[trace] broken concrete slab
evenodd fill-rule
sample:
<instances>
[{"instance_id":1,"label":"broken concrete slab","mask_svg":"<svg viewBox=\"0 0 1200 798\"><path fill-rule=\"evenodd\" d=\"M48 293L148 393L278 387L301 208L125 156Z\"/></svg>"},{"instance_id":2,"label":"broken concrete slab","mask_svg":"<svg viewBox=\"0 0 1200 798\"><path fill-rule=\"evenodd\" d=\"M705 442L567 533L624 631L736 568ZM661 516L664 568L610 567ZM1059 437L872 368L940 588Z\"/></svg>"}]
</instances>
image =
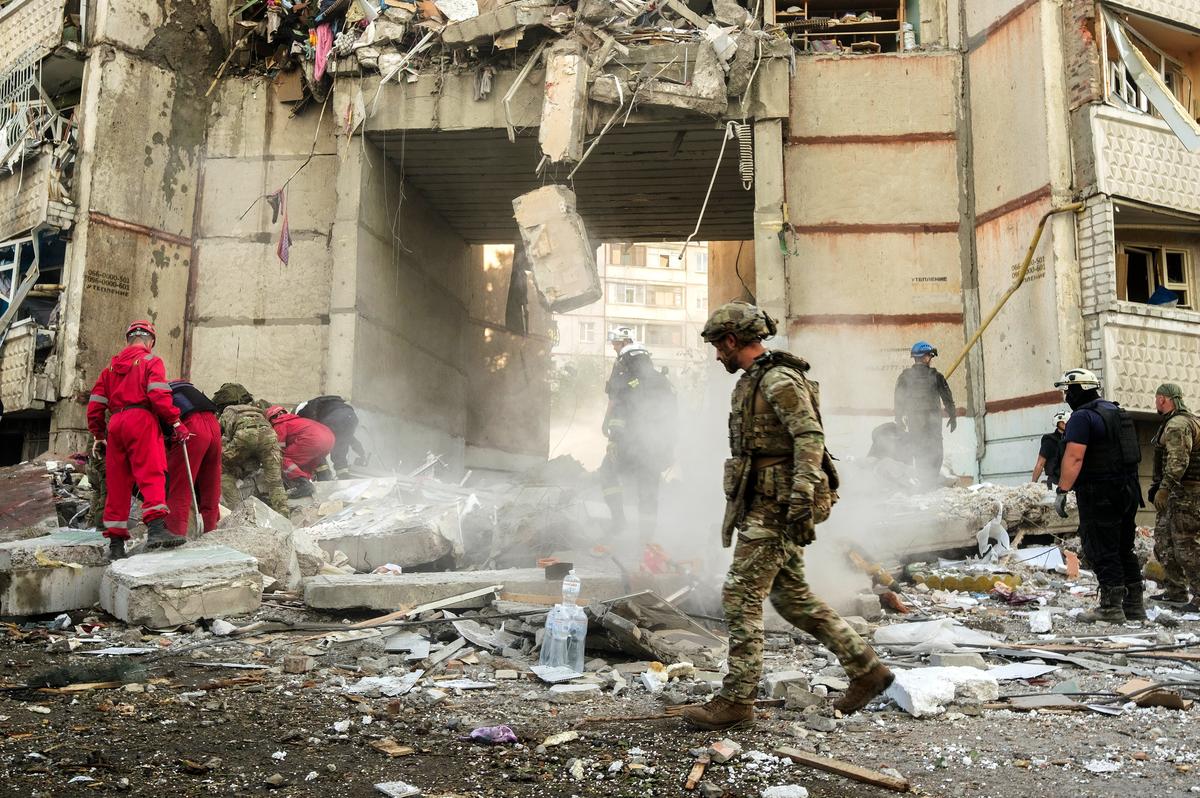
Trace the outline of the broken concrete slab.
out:
<instances>
[{"instance_id":1,"label":"broken concrete slab","mask_svg":"<svg viewBox=\"0 0 1200 798\"><path fill-rule=\"evenodd\" d=\"M62 529L47 535L0 544L0 615L13 616L34 615L90 607L98 601L101 579L108 562L108 542L95 530Z\"/></svg>"},{"instance_id":2,"label":"broken concrete slab","mask_svg":"<svg viewBox=\"0 0 1200 798\"><path fill-rule=\"evenodd\" d=\"M444 559L460 556L463 552L459 509L457 504L425 507L404 504L396 498L359 502L307 528L307 533L321 549L331 555L340 550L347 556L349 565L359 572L369 572L382 565L390 563L406 568L434 563Z\"/></svg>"},{"instance_id":3,"label":"broken concrete slab","mask_svg":"<svg viewBox=\"0 0 1200 798\"><path fill-rule=\"evenodd\" d=\"M304 601L312 609L346 609L359 607L383 611L394 611L399 608L412 607L501 584L507 593L540 595L546 592L546 582L542 568L477 571L416 573L393 575L359 574L339 576L323 575L307 579L304 584ZM623 593L622 581L618 573L595 570L585 570L579 574L588 595L602 598ZM489 594L455 603L453 609L485 607L492 599Z\"/></svg>"},{"instance_id":4,"label":"broken concrete slab","mask_svg":"<svg viewBox=\"0 0 1200 798\"><path fill-rule=\"evenodd\" d=\"M621 105L633 100L638 107L653 106L684 109L713 116L722 115L729 108L724 65L712 46L707 40L687 45L658 45L647 47L630 47L630 55L621 57L621 68L605 72L593 81L589 94L591 99L610 105ZM677 62L681 71L689 60L688 73L673 80L668 65Z\"/></svg>"},{"instance_id":5,"label":"broken concrete slab","mask_svg":"<svg viewBox=\"0 0 1200 798\"><path fill-rule=\"evenodd\" d=\"M895 680L884 694L890 698L906 712L915 717L926 717L943 713L946 704L956 700L976 703L995 700L1000 693L997 678L985 672L972 667L931 667L912 669L894 669Z\"/></svg>"},{"instance_id":6,"label":"broken concrete slab","mask_svg":"<svg viewBox=\"0 0 1200 798\"><path fill-rule=\"evenodd\" d=\"M513 199L514 215L521 233L524 254L528 259L537 287L545 298L552 312L561 313L587 305L601 298L602 294L595 259L595 249L591 244L583 221L576 209L576 198L573 191L562 185L547 185Z\"/></svg>"},{"instance_id":7,"label":"broken concrete slab","mask_svg":"<svg viewBox=\"0 0 1200 798\"><path fill-rule=\"evenodd\" d=\"M616 599L603 605L592 602L586 608L590 618L588 646L616 650L635 657L669 663L689 662L706 669L716 669L725 656L725 640L706 629L651 590Z\"/></svg>"},{"instance_id":8,"label":"broken concrete slab","mask_svg":"<svg viewBox=\"0 0 1200 798\"><path fill-rule=\"evenodd\" d=\"M136 555L111 564L104 572L100 587L99 603L103 609L128 624L162 628L193 622L200 619L243 615L254 612L261 604L263 578L255 558L226 546L208 543Z\"/></svg>"},{"instance_id":9,"label":"broken concrete slab","mask_svg":"<svg viewBox=\"0 0 1200 798\"><path fill-rule=\"evenodd\" d=\"M929 662L931 666L940 667L969 667L987 671L988 666L980 654L968 652L934 652L929 655Z\"/></svg>"},{"instance_id":10,"label":"broken concrete slab","mask_svg":"<svg viewBox=\"0 0 1200 798\"><path fill-rule=\"evenodd\" d=\"M583 46L577 38L567 38L557 42L546 50L545 91L539 128L539 144L543 153L552 163L579 162L583 157L586 128L588 66Z\"/></svg>"},{"instance_id":11,"label":"broken concrete slab","mask_svg":"<svg viewBox=\"0 0 1200 798\"><path fill-rule=\"evenodd\" d=\"M764 677L763 684L764 692L767 698L772 699L784 698L792 688L808 689L809 679L806 673L798 671L783 671L768 674Z\"/></svg>"},{"instance_id":12,"label":"broken concrete slab","mask_svg":"<svg viewBox=\"0 0 1200 798\"><path fill-rule=\"evenodd\" d=\"M460 46L490 43L494 38L514 29L548 23L554 9L553 3L531 2L516 2L507 4L473 18L451 23L444 28L440 36L441 42L448 46Z\"/></svg>"}]
</instances>

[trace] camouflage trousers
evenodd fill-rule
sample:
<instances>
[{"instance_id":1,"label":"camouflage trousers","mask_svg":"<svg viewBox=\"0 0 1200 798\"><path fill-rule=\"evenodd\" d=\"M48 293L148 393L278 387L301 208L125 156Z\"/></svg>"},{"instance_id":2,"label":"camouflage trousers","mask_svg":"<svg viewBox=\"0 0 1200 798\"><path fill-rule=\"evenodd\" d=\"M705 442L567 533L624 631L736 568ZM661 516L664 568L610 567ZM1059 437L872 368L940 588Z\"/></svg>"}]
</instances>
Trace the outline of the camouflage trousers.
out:
<instances>
[{"instance_id":1,"label":"camouflage trousers","mask_svg":"<svg viewBox=\"0 0 1200 798\"><path fill-rule=\"evenodd\" d=\"M270 426L242 426L236 429L231 439L223 442L222 459L222 495L224 504L232 509L242 506L242 496L237 484L238 479L250 477L261 467L267 487L268 496L267 503L278 512L287 515L287 498L282 479L282 456L278 438Z\"/></svg>"},{"instance_id":2,"label":"camouflage trousers","mask_svg":"<svg viewBox=\"0 0 1200 798\"><path fill-rule=\"evenodd\" d=\"M1165 581L1163 586L1167 593L1178 595L1185 594L1187 589L1184 575L1175 554L1170 518L1170 511L1157 513L1153 536L1153 553L1156 560L1162 566L1165 573Z\"/></svg>"},{"instance_id":3,"label":"camouflage trousers","mask_svg":"<svg viewBox=\"0 0 1200 798\"><path fill-rule=\"evenodd\" d=\"M1170 537L1176 567L1182 573L1193 596L1200 596L1200 490L1184 488L1179 490L1172 498L1168 510Z\"/></svg>"},{"instance_id":4,"label":"camouflage trousers","mask_svg":"<svg viewBox=\"0 0 1200 798\"><path fill-rule=\"evenodd\" d=\"M802 548L786 538L786 505L756 496L741 524L733 560L723 587L723 605L729 632L728 670L720 695L728 701L746 705L754 702L762 673L764 633L763 602L768 598L780 615L790 623L813 636L835 654L851 679L862 676L878 663L876 653L840 616L811 592L804 576Z\"/></svg>"},{"instance_id":5,"label":"camouflage trousers","mask_svg":"<svg viewBox=\"0 0 1200 798\"><path fill-rule=\"evenodd\" d=\"M93 493L89 518L92 526L99 530L103 530L103 512L107 496L106 473L104 454L98 457L89 454L85 472Z\"/></svg>"}]
</instances>

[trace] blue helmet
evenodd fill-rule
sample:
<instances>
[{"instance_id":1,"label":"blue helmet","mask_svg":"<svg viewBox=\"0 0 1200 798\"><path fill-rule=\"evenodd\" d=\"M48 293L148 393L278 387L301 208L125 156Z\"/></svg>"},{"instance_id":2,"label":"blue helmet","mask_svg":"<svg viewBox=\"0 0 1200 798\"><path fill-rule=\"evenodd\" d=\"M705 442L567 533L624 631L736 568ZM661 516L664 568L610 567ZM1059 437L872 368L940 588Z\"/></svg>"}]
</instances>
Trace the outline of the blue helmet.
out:
<instances>
[{"instance_id":1,"label":"blue helmet","mask_svg":"<svg viewBox=\"0 0 1200 798\"><path fill-rule=\"evenodd\" d=\"M938 350L926 341L919 341L911 347L911 356L914 358L919 358L927 355L931 355L935 357L938 355Z\"/></svg>"}]
</instances>

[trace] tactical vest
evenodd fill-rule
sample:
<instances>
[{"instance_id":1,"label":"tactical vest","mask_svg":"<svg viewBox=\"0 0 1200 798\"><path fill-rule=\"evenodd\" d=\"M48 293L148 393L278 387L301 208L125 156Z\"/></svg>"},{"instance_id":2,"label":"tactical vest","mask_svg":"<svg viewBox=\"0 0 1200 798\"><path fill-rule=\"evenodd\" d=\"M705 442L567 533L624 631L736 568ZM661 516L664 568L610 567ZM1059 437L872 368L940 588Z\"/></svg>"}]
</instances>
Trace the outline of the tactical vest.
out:
<instances>
[{"instance_id":1,"label":"tactical vest","mask_svg":"<svg viewBox=\"0 0 1200 798\"><path fill-rule=\"evenodd\" d=\"M1061 471L1061 463L1064 446L1062 437L1053 433L1043 434L1041 441L1044 444L1048 442L1054 446L1057 452L1056 456L1053 460L1047 459L1044 470L1045 475L1052 483L1058 484Z\"/></svg>"},{"instance_id":2,"label":"tactical vest","mask_svg":"<svg viewBox=\"0 0 1200 798\"><path fill-rule=\"evenodd\" d=\"M1200 420L1188 413L1175 413L1158 430L1152 440L1155 450L1155 457L1153 475L1154 482L1161 482L1163 475L1163 468L1165 461L1166 448L1161 439L1168 423L1177 415L1184 415L1192 432L1193 444L1188 466L1181 478L1185 482L1200 482Z\"/></svg>"},{"instance_id":3,"label":"tactical vest","mask_svg":"<svg viewBox=\"0 0 1200 798\"><path fill-rule=\"evenodd\" d=\"M270 423L266 418L261 409L253 405L235 405L227 408L225 412L233 411L233 424L237 427L259 427L272 429Z\"/></svg>"},{"instance_id":4,"label":"tactical vest","mask_svg":"<svg viewBox=\"0 0 1200 798\"><path fill-rule=\"evenodd\" d=\"M1100 407L1099 402L1104 400L1096 400L1083 406L1079 410L1089 410L1100 416L1105 430L1104 439L1089 441L1079 477L1086 482L1113 478L1136 473L1136 468L1141 458L1141 451L1133 421L1128 412L1118 406L1111 408Z\"/></svg>"}]
</instances>

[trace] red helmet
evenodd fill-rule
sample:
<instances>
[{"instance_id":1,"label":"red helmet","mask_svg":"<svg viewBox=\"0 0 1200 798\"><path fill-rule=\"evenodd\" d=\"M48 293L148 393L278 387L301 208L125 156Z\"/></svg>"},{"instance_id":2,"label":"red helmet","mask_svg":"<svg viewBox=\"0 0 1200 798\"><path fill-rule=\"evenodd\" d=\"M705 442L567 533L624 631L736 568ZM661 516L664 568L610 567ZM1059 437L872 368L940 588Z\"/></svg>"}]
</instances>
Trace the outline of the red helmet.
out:
<instances>
[{"instance_id":1,"label":"red helmet","mask_svg":"<svg viewBox=\"0 0 1200 798\"><path fill-rule=\"evenodd\" d=\"M152 322L145 320L138 320L130 324L126 333L126 338L138 332L149 334L152 338L156 340L156 332Z\"/></svg>"},{"instance_id":2,"label":"red helmet","mask_svg":"<svg viewBox=\"0 0 1200 798\"><path fill-rule=\"evenodd\" d=\"M284 407L277 405L271 405L266 412L266 416L268 420L273 422L279 417L287 413L287 411Z\"/></svg>"}]
</instances>

